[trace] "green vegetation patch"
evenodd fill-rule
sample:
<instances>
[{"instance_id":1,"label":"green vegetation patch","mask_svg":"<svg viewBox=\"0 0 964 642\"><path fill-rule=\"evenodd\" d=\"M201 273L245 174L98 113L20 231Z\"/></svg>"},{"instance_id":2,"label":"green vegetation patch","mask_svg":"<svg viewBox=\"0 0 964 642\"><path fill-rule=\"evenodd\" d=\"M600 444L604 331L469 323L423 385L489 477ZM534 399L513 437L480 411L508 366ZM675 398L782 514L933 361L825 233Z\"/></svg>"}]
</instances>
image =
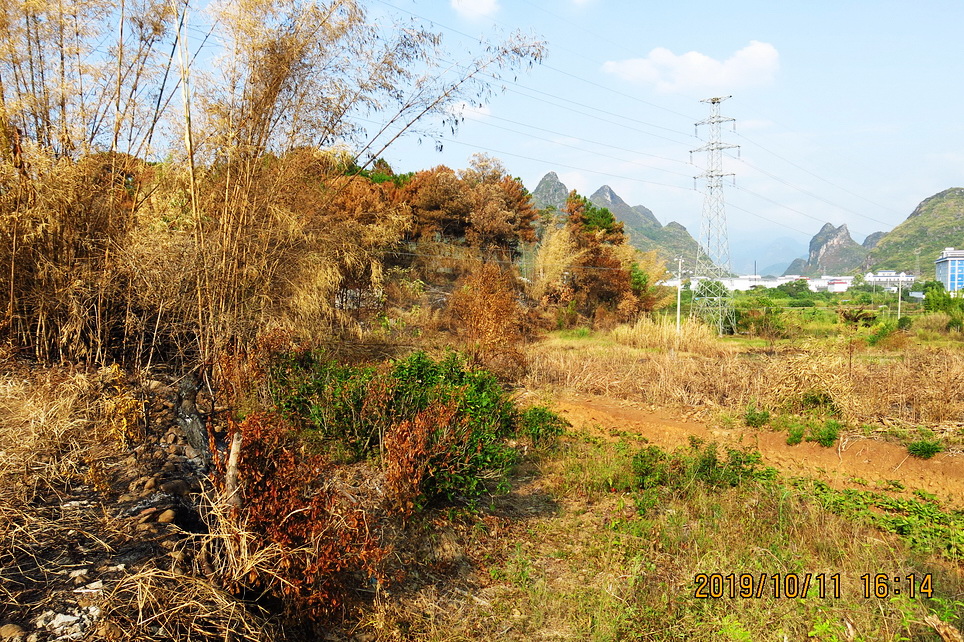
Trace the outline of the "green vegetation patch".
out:
<instances>
[{"instance_id":1,"label":"green vegetation patch","mask_svg":"<svg viewBox=\"0 0 964 642\"><path fill-rule=\"evenodd\" d=\"M486 491L485 479L505 479L505 474L518 459L518 452L507 440L521 436L545 446L563 431L567 423L542 406L520 411L492 372L468 367L462 357L452 351L438 361L419 351L403 359L376 365L344 365L328 357L324 352L302 352L278 356L270 372L270 394L280 414L303 430L330 455L349 463L377 456L389 467L413 467L408 476L419 475L423 499L438 495L475 497ZM397 475L406 476L403 469Z\"/></svg>"},{"instance_id":2,"label":"green vegetation patch","mask_svg":"<svg viewBox=\"0 0 964 642\"><path fill-rule=\"evenodd\" d=\"M917 441L912 442L907 445L907 449L910 454L918 458L927 459L931 458L945 449L941 442L927 439L922 439Z\"/></svg>"},{"instance_id":3,"label":"green vegetation patch","mask_svg":"<svg viewBox=\"0 0 964 642\"><path fill-rule=\"evenodd\" d=\"M936 553L948 558L957 560L964 559L964 511L943 506L933 495L922 493L916 495L922 499L896 498L876 491L852 489L836 490L821 481L809 479L793 479L790 483L807 497L818 500L823 507L835 513L899 535L914 549L927 553Z\"/></svg>"},{"instance_id":4,"label":"green vegetation patch","mask_svg":"<svg viewBox=\"0 0 964 642\"><path fill-rule=\"evenodd\" d=\"M762 467L762 457L759 452L749 449L738 450L728 447L722 455L716 443L705 444L701 439L691 436L689 447L668 454L655 446L648 446L633 456L632 467L638 487L644 490L660 486L675 488L686 488L698 483L712 487L735 487L748 480L773 479L776 475L775 469Z\"/></svg>"}]
</instances>

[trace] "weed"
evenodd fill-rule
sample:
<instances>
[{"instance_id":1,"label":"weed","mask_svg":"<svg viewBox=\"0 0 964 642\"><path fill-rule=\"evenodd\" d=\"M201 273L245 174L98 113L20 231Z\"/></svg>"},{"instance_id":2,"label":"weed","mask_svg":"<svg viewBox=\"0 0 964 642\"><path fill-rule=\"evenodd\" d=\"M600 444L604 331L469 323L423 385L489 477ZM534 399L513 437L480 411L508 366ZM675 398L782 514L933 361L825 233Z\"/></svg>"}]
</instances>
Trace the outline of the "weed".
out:
<instances>
[{"instance_id":1,"label":"weed","mask_svg":"<svg viewBox=\"0 0 964 642\"><path fill-rule=\"evenodd\" d=\"M833 489L823 482L797 479L790 481L797 489L820 502L825 508L851 519L863 522L899 535L913 548L928 553L937 553L949 559L964 559L964 512L944 508L931 494L917 495L925 500L894 497L873 491L852 489L840 490Z\"/></svg>"},{"instance_id":2,"label":"weed","mask_svg":"<svg viewBox=\"0 0 964 642\"><path fill-rule=\"evenodd\" d=\"M519 418L519 429L522 434L528 436L537 446L554 441L558 436L562 435L571 424L543 406L533 406L522 412Z\"/></svg>"},{"instance_id":3,"label":"weed","mask_svg":"<svg viewBox=\"0 0 964 642\"><path fill-rule=\"evenodd\" d=\"M897 323L886 322L875 325L871 333L867 338L867 343L871 346L877 346L890 337L898 328Z\"/></svg>"},{"instance_id":4,"label":"weed","mask_svg":"<svg viewBox=\"0 0 964 642\"><path fill-rule=\"evenodd\" d=\"M748 427L755 428L761 428L769 422L771 416L769 411L765 409L759 409L754 405L749 406L744 414L744 422Z\"/></svg>"},{"instance_id":5,"label":"weed","mask_svg":"<svg viewBox=\"0 0 964 642\"><path fill-rule=\"evenodd\" d=\"M788 434L786 441L787 445L796 445L802 442L803 439L806 432L806 426L801 423L794 423L789 427Z\"/></svg>"},{"instance_id":6,"label":"weed","mask_svg":"<svg viewBox=\"0 0 964 642\"><path fill-rule=\"evenodd\" d=\"M838 415L840 411L830 394L824 391L814 391L812 390L804 393L801 397L800 404L804 410L821 412L831 415Z\"/></svg>"},{"instance_id":7,"label":"weed","mask_svg":"<svg viewBox=\"0 0 964 642\"><path fill-rule=\"evenodd\" d=\"M921 459L928 459L945 450L943 444L938 441L923 439L911 443L907 445L907 449L910 454Z\"/></svg>"},{"instance_id":8,"label":"weed","mask_svg":"<svg viewBox=\"0 0 964 642\"><path fill-rule=\"evenodd\" d=\"M827 420L822 425L818 424L812 424L805 440L819 443L821 446L829 448L834 446L839 436L839 434L843 426L837 420Z\"/></svg>"},{"instance_id":9,"label":"weed","mask_svg":"<svg viewBox=\"0 0 964 642\"><path fill-rule=\"evenodd\" d=\"M485 479L503 478L518 456L505 440L520 433L545 446L564 430L565 422L543 407L534 407L520 414L494 375L485 370L468 368L462 358L453 351L437 362L422 352L379 366L346 366L326 357L324 353L306 352L279 356L271 370L270 389L278 410L288 419L318 434L330 453L347 453L354 462L378 455L390 475L400 508L407 513L435 495L477 497L485 490Z\"/></svg>"},{"instance_id":10,"label":"weed","mask_svg":"<svg viewBox=\"0 0 964 642\"><path fill-rule=\"evenodd\" d=\"M773 474L772 469L761 469L761 455L756 451L727 448L725 457L719 456L717 443L706 444L691 436L689 449L680 449L668 455L656 446L650 446L640 451L633 457L632 466L637 485L644 490L662 486L684 489L696 482L713 487L734 487L748 480L770 478Z\"/></svg>"}]
</instances>

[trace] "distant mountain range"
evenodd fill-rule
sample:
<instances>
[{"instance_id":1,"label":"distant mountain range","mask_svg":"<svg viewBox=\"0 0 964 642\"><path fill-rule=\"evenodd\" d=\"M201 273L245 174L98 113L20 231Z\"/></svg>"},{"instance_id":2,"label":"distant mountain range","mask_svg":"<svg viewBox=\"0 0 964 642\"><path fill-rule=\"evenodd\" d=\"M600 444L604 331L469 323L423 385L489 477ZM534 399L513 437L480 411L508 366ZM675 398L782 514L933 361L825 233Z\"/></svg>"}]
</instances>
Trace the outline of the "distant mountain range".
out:
<instances>
[{"instance_id":1,"label":"distant mountain range","mask_svg":"<svg viewBox=\"0 0 964 642\"><path fill-rule=\"evenodd\" d=\"M847 274L859 267L866 258L868 253L867 240L863 246L855 242L851 237L847 225L836 227L827 222L810 241L808 257L795 259L784 272L784 275L792 275L815 276L835 274ZM868 237L872 246L881 238L880 233L876 233Z\"/></svg>"},{"instance_id":2,"label":"distant mountain range","mask_svg":"<svg viewBox=\"0 0 964 642\"><path fill-rule=\"evenodd\" d=\"M632 245L642 251L656 250L667 262L672 262L678 255L692 261L697 251L697 242L685 227L676 222L669 222L665 226L661 224L652 211L642 205L630 206L607 185L603 185L588 198L596 206L608 208L617 220L621 221ZM569 191L555 172L549 172L542 178L532 194L534 204L538 208L553 207L560 210L564 207Z\"/></svg>"},{"instance_id":3,"label":"distant mountain range","mask_svg":"<svg viewBox=\"0 0 964 642\"><path fill-rule=\"evenodd\" d=\"M860 246L851 239L845 224L835 229L829 222L811 239L808 259L796 259L784 273L811 276L826 274L843 274L886 269L916 274L926 279L934 278L934 261L945 247L964 248L964 188L950 188L922 201L906 220L889 232L877 232L868 236Z\"/></svg>"},{"instance_id":4,"label":"distant mountain range","mask_svg":"<svg viewBox=\"0 0 964 642\"><path fill-rule=\"evenodd\" d=\"M811 240L807 257L793 258L801 247L794 239L778 238L766 243L754 238L752 251L743 256L733 251L733 268L740 273L748 273L756 269L756 258L761 259L762 267L757 273L811 276L830 274L842 275L886 269L918 274L924 278L934 278L934 261L945 247L964 249L964 188L950 188L922 201L906 220L889 232L876 232L867 236L861 245L852 239L847 225L835 226L828 221ZM607 185L603 185L588 198L596 205L607 208L623 223L632 245L643 251L656 250L669 264L679 255L689 262L695 259L697 242L684 226L672 221L663 226L651 210L642 205L630 206ZM555 172L549 172L541 180L532 194L535 206L541 209L550 206L560 210L564 207L569 191Z\"/></svg>"},{"instance_id":5,"label":"distant mountain range","mask_svg":"<svg viewBox=\"0 0 964 642\"><path fill-rule=\"evenodd\" d=\"M862 270L891 269L916 274L918 269L925 278L934 278L934 262L945 247L964 248L964 188L950 188L922 201L907 219L881 238L871 250L861 265Z\"/></svg>"}]
</instances>

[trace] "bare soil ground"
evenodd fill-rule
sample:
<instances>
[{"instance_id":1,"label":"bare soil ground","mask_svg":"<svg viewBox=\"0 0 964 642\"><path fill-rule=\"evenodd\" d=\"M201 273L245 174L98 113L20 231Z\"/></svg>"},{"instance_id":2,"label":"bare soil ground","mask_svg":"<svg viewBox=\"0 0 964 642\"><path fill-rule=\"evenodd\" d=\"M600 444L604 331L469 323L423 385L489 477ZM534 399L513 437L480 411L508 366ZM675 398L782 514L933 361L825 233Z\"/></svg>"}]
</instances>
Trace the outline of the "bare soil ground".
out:
<instances>
[{"instance_id":1,"label":"bare soil ground","mask_svg":"<svg viewBox=\"0 0 964 642\"><path fill-rule=\"evenodd\" d=\"M716 427L681 411L657 408L644 404L626 400L570 393L559 397L554 407L577 428L599 436L613 438L623 431L641 435L654 444L669 449L687 445L691 435L706 441L760 450L764 463L788 475L814 477L837 487L862 487L860 482L899 481L909 492L918 489L934 494L956 506L964 506L964 454L954 451L941 453L927 460L910 456L905 446L855 434L843 434L835 448L825 448L811 441L791 446L786 443L787 433L753 429L743 426L731 429Z\"/></svg>"}]
</instances>

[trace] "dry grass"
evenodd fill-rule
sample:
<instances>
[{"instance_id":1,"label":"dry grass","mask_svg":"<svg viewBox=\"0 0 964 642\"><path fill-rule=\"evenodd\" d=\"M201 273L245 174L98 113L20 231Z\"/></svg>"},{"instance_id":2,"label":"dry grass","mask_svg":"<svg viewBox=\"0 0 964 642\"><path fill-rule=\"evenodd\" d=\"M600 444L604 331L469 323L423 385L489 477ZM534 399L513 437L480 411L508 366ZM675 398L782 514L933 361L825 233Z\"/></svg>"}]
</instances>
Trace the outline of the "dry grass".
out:
<instances>
[{"instance_id":1,"label":"dry grass","mask_svg":"<svg viewBox=\"0 0 964 642\"><path fill-rule=\"evenodd\" d=\"M643 443L599 442L581 437L577 426L571 439L541 464L541 477L520 482L551 490L555 510L496 527L490 515L476 514L470 532L494 535L490 538L462 536L460 548L474 556L473 573L379 601L358 628L378 640L656 640L857 639L889 641L925 638L938 625L955 632L954 597L964 586L960 572L916 557L894 538L834 515L785 486L751 485L718 491L698 484L678 491L658 490L651 499L639 492L610 492L615 479L629 481L631 453ZM695 599L693 592L697 573L751 573L754 577L805 573L841 576L841 598L774 599L771 589L758 599ZM862 599L860 576L870 568L886 568L897 575L931 572L941 584L940 603L900 596L890 600Z\"/></svg>"},{"instance_id":2,"label":"dry grass","mask_svg":"<svg viewBox=\"0 0 964 642\"><path fill-rule=\"evenodd\" d=\"M107 368L88 373L62 369L26 370L8 362L9 371L0 378L0 622L15 621L28 626L43 611L63 612L66 597L76 599L68 571L95 566L131 543L132 522L114 517L116 510L106 495L111 464L125 456L124 440L131 437L138 418L132 411L132 391L124 384L117 369ZM279 639L277 632L240 602L199 576L179 575L153 566L154 561L143 567L102 576L105 586L103 598L95 598L103 616L97 619L97 639L123 640L170 639L265 641ZM252 563L269 568L272 561L243 555L243 551L231 559L246 560L230 570L235 574L244 573ZM234 533L230 541L244 546L247 540ZM79 551L81 564L72 552ZM153 546L147 539L140 546Z\"/></svg>"},{"instance_id":3,"label":"dry grass","mask_svg":"<svg viewBox=\"0 0 964 642\"><path fill-rule=\"evenodd\" d=\"M644 315L633 325L622 325L613 329L609 335L620 344L643 349L662 351L674 351L709 356L722 355L732 350L720 342L716 332L706 324L690 319L683 319L678 333L674 320L663 316L654 319Z\"/></svg>"},{"instance_id":4,"label":"dry grass","mask_svg":"<svg viewBox=\"0 0 964 642\"><path fill-rule=\"evenodd\" d=\"M847 343L840 341L813 342L781 353L739 352L732 343L694 333L697 339L677 351L666 348L670 340L665 324L642 322L633 328L620 329L587 340L555 338L530 346L528 355L529 373L526 383L531 389L550 388L636 399L664 406L696 406L742 412L749 404L795 413L819 403L853 424L894 422L903 424L951 427L964 417L964 355L957 351L911 347L899 354L861 351L851 354Z\"/></svg>"},{"instance_id":5,"label":"dry grass","mask_svg":"<svg viewBox=\"0 0 964 642\"><path fill-rule=\"evenodd\" d=\"M159 639L208 641L231 640L242 642L266 642L280 639L276 628L267 623L267 618L255 615L233 596L217 589L205 579L154 568L149 568L125 577L106 595L100 631L107 639L125 640Z\"/></svg>"},{"instance_id":6,"label":"dry grass","mask_svg":"<svg viewBox=\"0 0 964 642\"><path fill-rule=\"evenodd\" d=\"M109 427L95 421L102 412L96 379L86 374L61 370L46 370L34 374L24 371L4 374L0 380L0 499L2 505L24 506L39 495L61 491L81 474L93 459L92 452L104 443Z\"/></svg>"}]
</instances>

